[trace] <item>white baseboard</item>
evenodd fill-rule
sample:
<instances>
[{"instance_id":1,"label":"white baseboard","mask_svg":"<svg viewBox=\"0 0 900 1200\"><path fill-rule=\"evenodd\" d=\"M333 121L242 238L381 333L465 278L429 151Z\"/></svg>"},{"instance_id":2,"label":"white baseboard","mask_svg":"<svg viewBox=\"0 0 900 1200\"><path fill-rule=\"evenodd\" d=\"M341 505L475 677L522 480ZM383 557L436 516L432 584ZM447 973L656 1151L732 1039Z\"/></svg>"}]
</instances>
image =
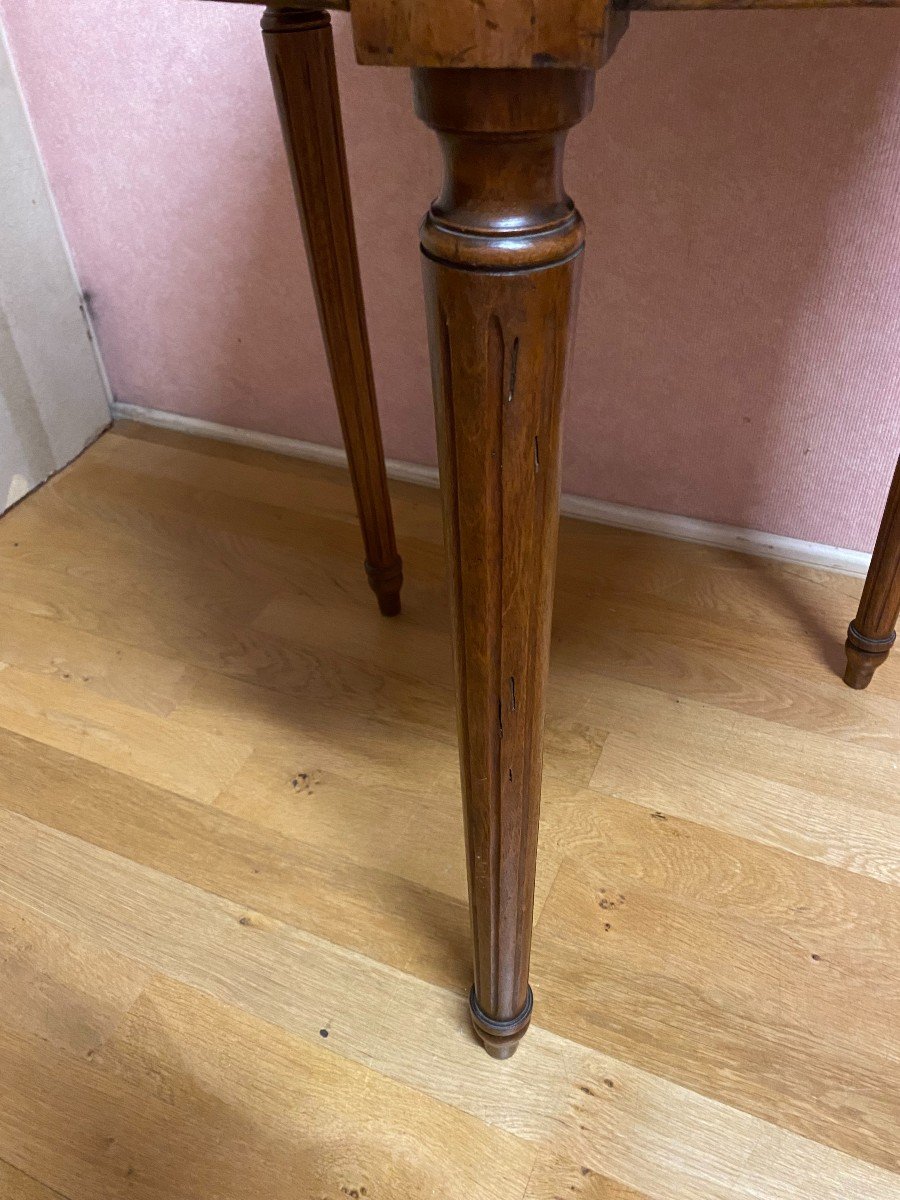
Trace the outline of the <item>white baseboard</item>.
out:
<instances>
[{"instance_id":1,"label":"white baseboard","mask_svg":"<svg viewBox=\"0 0 900 1200\"><path fill-rule=\"evenodd\" d=\"M705 545L827 569L864 578L872 556L864 552L805 541L798 539L578 496L563 494L560 508L564 515L607 525ZM343 450L276 435L250 431L186 416L114 401L112 408L114 417L279 453L328 465L347 467ZM388 458L387 473L393 479L434 487L438 485L438 473L435 468Z\"/></svg>"}]
</instances>

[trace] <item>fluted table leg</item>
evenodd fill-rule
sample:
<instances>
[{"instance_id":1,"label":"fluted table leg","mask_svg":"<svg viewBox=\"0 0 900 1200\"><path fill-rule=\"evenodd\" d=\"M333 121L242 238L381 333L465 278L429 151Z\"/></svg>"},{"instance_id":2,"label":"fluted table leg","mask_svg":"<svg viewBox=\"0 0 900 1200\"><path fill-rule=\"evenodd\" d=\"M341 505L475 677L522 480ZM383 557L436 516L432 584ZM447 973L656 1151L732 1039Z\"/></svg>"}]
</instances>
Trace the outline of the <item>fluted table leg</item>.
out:
<instances>
[{"instance_id":1,"label":"fluted table leg","mask_svg":"<svg viewBox=\"0 0 900 1200\"><path fill-rule=\"evenodd\" d=\"M847 662L844 680L851 688L862 689L868 686L876 668L885 661L896 639L896 627L900 613L900 460L899 458L857 615L850 625L846 644Z\"/></svg>"},{"instance_id":2,"label":"fluted table leg","mask_svg":"<svg viewBox=\"0 0 900 1200\"><path fill-rule=\"evenodd\" d=\"M422 245L432 356L446 540L450 559L461 766L473 932L475 981L470 1000L473 1025L490 1054L502 1059L512 1054L530 1022L532 1000L528 979L541 779L543 722L558 527L560 427L584 236L582 221L562 188L561 168L566 131L590 110L594 74L585 71L437 70L415 71L417 111L439 134L446 162L445 187L423 226Z\"/></svg>"},{"instance_id":3,"label":"fluted table leg","mask_svg":"<svg viewBox=\"0 0 900 1200\"><path fill-rule=\"evenodd\" d=\"M384 615L399 613L403 566L397 553L365 318L342 129L330 18L327 12L269 8L262 19L263 34L294 185L364 541L368 579Z\"/></svg>"}]
</instances>

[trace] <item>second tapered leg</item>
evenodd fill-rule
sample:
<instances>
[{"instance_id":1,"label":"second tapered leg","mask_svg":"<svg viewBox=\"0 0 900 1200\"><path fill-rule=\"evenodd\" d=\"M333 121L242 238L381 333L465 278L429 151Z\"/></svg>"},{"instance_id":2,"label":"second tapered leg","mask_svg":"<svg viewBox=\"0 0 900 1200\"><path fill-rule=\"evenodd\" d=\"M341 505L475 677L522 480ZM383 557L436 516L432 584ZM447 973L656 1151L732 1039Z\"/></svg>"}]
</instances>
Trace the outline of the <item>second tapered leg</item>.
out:
<instances>
[{"instance_id":1,"label":"second tapered leg","mask_svg":"<svg viewBox=\"0 0 900 1200\"><path fill-rule=\"evenodd\" d=\"M367 576L385 616L399 613L402 566L396 546L365 319L342 130L330 18L327 12L270 8L263 17L263 34L297 199L365 547Z\"/></svg>"},{"instance_id":2,"label":"second tapered leg","mask_svg":"<svg viewBox=\"0 0 900 1200\"><path fill-rule=\"evenodd\" d=\"M896 639L896 627L900 613L900 458L897 465L857 615L850 625L846 644L847 664L844 680L851 688L862 689L868 686L877 667L885 661Z\"/></svg>"},{"instance_id":3,"label":"second tapered leg","mask_svg":"<svg viewBox=\"0 0 900 1200\"><path fill-rule=\"evenodd\" d=\"M558 525L560 427L583 239L583 223L562 188L561 169L565 133L590 107L594 75L578 71L422 71L415 75L417 110L440 135L446 163L446 184L423 226L423 248L447 547L450 558L461 766L474 946L474 985L469 1003L475 1029L490 1054L504 1059L514 1051L530 1020L532 1000L528 980L541 780L543 723Z\"/></svg>"}]
</instances>

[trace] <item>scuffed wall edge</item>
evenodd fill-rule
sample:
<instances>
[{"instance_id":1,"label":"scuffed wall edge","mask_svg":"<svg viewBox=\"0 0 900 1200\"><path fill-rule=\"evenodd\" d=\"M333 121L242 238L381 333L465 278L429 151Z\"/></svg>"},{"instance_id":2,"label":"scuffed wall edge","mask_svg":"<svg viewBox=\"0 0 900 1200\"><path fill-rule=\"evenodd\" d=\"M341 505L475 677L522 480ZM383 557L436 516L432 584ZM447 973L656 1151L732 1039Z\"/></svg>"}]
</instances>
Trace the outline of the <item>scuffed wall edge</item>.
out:
<instances>
[{"instance_id":1,"label":"scuffed wall edge","mask_svg":"<svg viewBox=\"0 0 900 1200\"><path fill-rule=\"evenodd\" d=\"M89 306L83 293L69 242L66 235L22 85L20 76L0 11L0 54L4 55L11 67L14 86L20 102L21 108L34 151L37 168L42 181L59 244L66 262L73 286L79 298L79 307L104 391L108 407L112 406L113 394L105 366L100 352Z\"/></svg>"},{"instance_id":2,"label":"scuffed wall edge","mask_svg":"<svg viewBox=\"0 0 900 1200\"><path fill-rule=\"evenodd\" d=\"M576 496L562 494L561 511L563 515L606 525L824 569L864 578L872 556L860 551L810 542L774 534ZM114 402L112 406L113 417L282 454L328 465L346 467L346 456L342 450L272 434L251 431L137 405ZM438 486L438 473L435 468L396 460L387 459L388 477L401 481L433 487Z\"/></svg>"}]
</instances>

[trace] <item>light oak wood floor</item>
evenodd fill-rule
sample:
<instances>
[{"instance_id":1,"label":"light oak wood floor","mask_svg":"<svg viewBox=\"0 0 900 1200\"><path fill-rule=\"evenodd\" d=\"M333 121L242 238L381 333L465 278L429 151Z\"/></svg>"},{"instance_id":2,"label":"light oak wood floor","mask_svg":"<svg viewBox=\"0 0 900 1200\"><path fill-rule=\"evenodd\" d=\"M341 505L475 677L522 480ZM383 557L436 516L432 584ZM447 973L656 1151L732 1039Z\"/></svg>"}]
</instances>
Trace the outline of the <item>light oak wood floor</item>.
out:
<instances>
[{"instance_id":1,"label":"light oak wood floor","mask_svg":"<svg viewBox=\"0 0 900 1200\"><path fill-rule=\"evenodd\" d=\"M340 471L123 424L0 522L0 1196L5 1200L421 1200L882 1200L900 1197L897 1161L900 1118L900 652L864 694L845 689L835 672L859 580L575 522L562 525L533 969L536 1021L515 1059L498 1065L473 1043L465 1016L470 960L438 495L406 485L392 489L408 580L402 619L381 620L365 583L348 481Z\"/></svg>"}]
</instances>

